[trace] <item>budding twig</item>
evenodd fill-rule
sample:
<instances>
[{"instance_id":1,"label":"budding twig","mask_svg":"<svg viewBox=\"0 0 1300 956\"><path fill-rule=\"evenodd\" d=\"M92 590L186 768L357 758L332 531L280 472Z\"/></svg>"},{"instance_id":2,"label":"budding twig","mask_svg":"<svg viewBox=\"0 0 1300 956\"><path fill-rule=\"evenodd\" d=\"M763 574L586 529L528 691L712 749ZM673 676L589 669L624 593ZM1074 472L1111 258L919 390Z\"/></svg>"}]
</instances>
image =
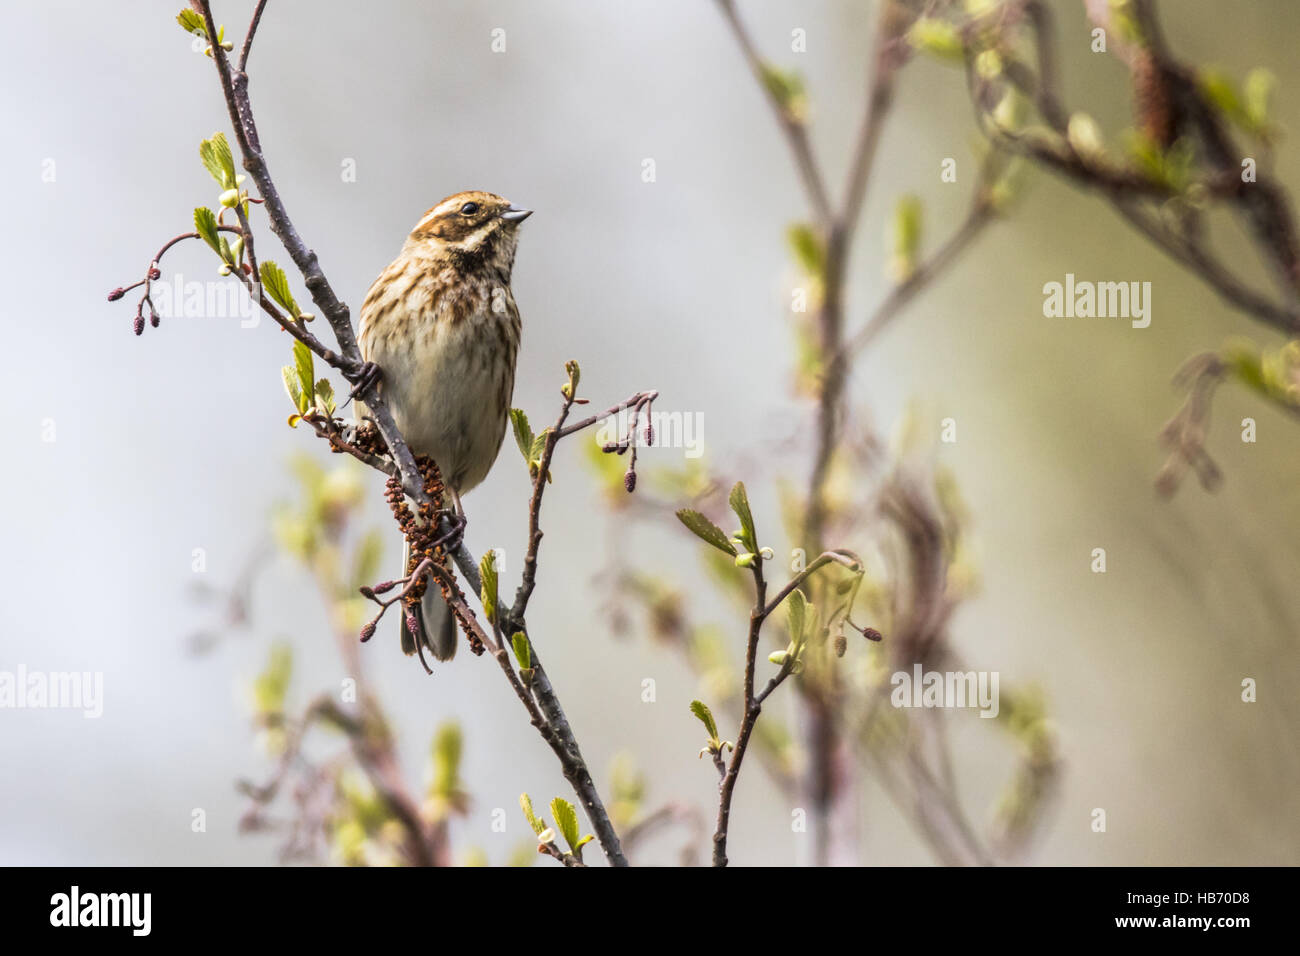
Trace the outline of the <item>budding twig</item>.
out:
<instances>
[{"instance_id":1,"label":"budding twig","mask_svg":"<svg viewBox=\"0 0 1300 956\"><path fill-rule=\"evenodd\" d=\"M742 763L765 701L796 669L799 660L794 653L783 658L779 669L762 690L756 693L756 662L763 623L808 578L830 564L837 564L858 575L862 573L862 563L856 555L846 550L829 550L820 555L786 584L769 602L766 597L767 587L760 551L749 566L753 577L755 597L751 611L747 638L741 722L730 761L724 766L719 752L714 754L715 764L723 771L716 828L713 837L713 866L720 867L728 866L727 845L731 806ZM862 633L879 640L879 633L870 628L861 628L847 620L852 611L851 600L845 612L845 621Z\"/></svg>"}]
</instances>

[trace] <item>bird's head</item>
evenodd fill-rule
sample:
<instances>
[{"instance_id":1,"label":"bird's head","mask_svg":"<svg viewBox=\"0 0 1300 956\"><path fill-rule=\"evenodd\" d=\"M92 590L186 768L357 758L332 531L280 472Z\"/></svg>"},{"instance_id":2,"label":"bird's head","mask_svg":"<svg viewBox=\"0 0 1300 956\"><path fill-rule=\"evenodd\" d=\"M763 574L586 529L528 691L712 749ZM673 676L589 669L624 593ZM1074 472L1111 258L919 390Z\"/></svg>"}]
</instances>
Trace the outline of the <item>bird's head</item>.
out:
<instances>
[{"instance_id":1,"label":"bird's head","mask_svg":"<svg viewBox=\"0 0 1300 956\"><path fill-rule=\"evenodd\" d=\"M485 268L500 270L508 275L513 263L517 241L518 225L533 212L516 206L500 196L483 191L465 191L445 198L426 212L409 236L407 244L433 256L448 258L458 271L471 271Z\"/></svg>"}]
</instances>

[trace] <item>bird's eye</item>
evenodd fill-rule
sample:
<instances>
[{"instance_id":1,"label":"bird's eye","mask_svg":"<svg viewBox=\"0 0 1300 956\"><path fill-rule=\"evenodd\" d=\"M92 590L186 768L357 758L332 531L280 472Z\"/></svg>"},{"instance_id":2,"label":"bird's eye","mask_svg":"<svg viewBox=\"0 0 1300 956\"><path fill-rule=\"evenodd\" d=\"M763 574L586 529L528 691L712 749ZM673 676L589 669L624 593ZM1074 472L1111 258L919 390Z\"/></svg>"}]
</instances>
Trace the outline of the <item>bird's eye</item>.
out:
<instances>
[{"instance_id":1,"label":"bird's eye","mask_svg":"<svg viewBox=\"0 0 1300 956\"><path fill-rule=\"evenodd\" d=\"M477 212L479 208L477 204L473 202L467 202L461 207L460 212L462 215L469 216L473 215Z\"/></svg>"}]
</instances>

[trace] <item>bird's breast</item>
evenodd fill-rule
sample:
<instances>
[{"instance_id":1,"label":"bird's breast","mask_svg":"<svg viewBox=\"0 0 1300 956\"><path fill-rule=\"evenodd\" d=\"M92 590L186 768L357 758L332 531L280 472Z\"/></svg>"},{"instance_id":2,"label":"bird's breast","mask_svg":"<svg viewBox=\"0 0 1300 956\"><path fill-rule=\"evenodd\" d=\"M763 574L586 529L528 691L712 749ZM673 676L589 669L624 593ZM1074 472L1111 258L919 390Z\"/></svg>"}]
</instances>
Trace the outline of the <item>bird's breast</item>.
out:
<instances>
[{"instance_id":1,"label":"bird's breast","mask_svg":"<svg viewBox=\"0 0 1300 956\"><path fill-rule=\"evenodd\" d=\"M366 301L368 314L363 317L363 352L383 369L382 389L398 426L415 454L433 457L447 482L463 493L483 480L498 454L508 418L520 332L519 316L508 283L485 280L456 282L453 287L430 288L417 282L394 290L393 302L381 303Z\"/></svg>"}]
</instances>

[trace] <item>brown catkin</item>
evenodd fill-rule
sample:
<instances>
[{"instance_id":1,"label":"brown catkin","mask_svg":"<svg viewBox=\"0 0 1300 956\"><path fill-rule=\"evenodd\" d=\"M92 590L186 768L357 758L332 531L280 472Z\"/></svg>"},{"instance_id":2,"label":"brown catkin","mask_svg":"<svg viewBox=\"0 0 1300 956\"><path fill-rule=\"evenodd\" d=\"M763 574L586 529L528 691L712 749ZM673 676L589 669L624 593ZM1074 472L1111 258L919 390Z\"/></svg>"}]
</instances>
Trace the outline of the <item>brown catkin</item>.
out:
<instances>
[{"instance_id":1,"label":"brown catkin","mask_svg":"<svg viewBox=\"0 0 1300 956\"><path fill-rule=\"evenodd\" d=\"M1173 101L1164 75L1149 50L1140 47L1134 51L1131 62L1135 115L1138 126L1146 137L1164 149L1168 149L1174 140L1176 129Z\"/></svg>"}]
</instances>

